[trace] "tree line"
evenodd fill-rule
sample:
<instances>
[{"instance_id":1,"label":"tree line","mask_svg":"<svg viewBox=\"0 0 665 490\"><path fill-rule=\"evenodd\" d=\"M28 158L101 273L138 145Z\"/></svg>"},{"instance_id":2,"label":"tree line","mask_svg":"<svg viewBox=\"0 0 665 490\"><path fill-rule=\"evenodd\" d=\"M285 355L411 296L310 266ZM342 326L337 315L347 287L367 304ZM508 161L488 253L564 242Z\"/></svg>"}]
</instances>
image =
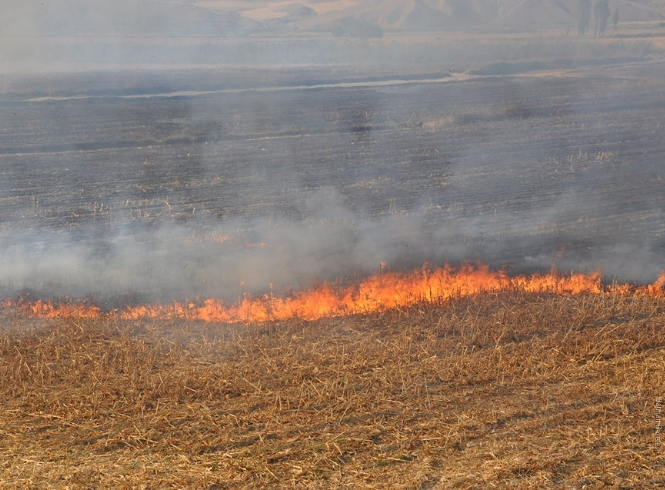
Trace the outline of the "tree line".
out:
<instances>
[{"instance_id":1,"label":"tree line","mask_svg":"<svg viewBox=\"0 0 665 490\"><path fill-rule=\"evenodd\" d=\"M600 0L596 1L592 8L591 0L579 0L578 7L578 31L579 35L584 36L589 30L593 16L594 21L594 32L597 37L604 36L611 17L614 29L616 30L619 20L619 10L617 6L612 14L609 4L609 0Z\"/></svg>"}]
</instances>

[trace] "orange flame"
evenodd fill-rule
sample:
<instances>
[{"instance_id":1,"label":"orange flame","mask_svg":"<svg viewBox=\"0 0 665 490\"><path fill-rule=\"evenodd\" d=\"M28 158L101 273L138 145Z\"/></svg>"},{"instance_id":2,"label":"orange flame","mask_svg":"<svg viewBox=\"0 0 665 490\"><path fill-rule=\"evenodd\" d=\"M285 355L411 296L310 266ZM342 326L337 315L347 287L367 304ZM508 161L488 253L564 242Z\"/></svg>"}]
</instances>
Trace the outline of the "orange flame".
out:
<instances>
[{"instance_id":1,"label":"orange flame","mask_svg":"<svg viewBox=\"0 0 665 490\"><path fill-rule=\"evenodd\" d=\"M298 292L287 298L273 298L272 294L259 297L244 296L236 305L214 299L192 302L176 302L166 305L151 305L135 306L104 313L98 306L75 302L55 303L47 301L5 301L4 308L14 308L33 317L48 318L96 318L114 316L123 319L139 319L143 318L164 319L182 318L218 323L256 322L297 318L308 320L352 314L365 314L407 306L420 302L441 302L451 298L504 291L536 292L569 295L611 292L626 295L640 295L663 296L665 286L665 270L652 285L637 287L627 284L603 286L600 273L584 274L580 273L562 274L553 269L549 273L510 276L504 271L492 271L485 265L472 266L467 264L457 268L449 266L431 270L426 267L408 273L388 272L384 270L354 285L338 289L326 283L309 290Z\"/></svg>"}]
</instances>

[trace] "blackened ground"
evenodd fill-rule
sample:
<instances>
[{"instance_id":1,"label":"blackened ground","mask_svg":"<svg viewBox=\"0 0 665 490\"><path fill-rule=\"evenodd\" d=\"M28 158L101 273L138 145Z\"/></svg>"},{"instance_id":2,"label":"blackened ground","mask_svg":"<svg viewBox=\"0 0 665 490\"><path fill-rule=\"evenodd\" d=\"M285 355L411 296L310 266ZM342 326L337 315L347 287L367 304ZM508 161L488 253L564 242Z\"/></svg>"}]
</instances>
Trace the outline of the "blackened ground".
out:
<instances>
[{"instance_id":1,"label":"blackened ground","mask_svg":"<svg viewBox=\"0 0 665 490\"><path fill-rule=\"evenodd\" d=\"M366 233L391 252L384 255L397 267L410 267L429 262L475 260L533 270L556 265L561 268L598 269L626 280L652 280L664 266L665 230L663 180L665 88L662 84L663 64L639 63L627 65L515 76L433 75L434 82L382 75L380 80L348 75L341 81L332 71L278 72L276 85L268 71L245 81L238 74L208 74L205 83L192 75L191 92L181 72L174 87L166 73L162 82L134 74L112 74L112 82L99 83L99 75L62 77L55 82L32 80L28 90L15 87L3 95L0 145L0 240L5 248L28 240L28 250L48 250L53 236L90 244L100 256L116 247L119 233L158 234L154 231L176 223L176 239L206 235L218 225L233 222L245 246L265 246L258 223L288 222L299 229L327 225L349 231L349 242ZM318 250L316 254L344 256L349 250ZM407 238L395 232L407 224ZM339 81L363 82L346 86Z\"/></svg>"}]
</instances>

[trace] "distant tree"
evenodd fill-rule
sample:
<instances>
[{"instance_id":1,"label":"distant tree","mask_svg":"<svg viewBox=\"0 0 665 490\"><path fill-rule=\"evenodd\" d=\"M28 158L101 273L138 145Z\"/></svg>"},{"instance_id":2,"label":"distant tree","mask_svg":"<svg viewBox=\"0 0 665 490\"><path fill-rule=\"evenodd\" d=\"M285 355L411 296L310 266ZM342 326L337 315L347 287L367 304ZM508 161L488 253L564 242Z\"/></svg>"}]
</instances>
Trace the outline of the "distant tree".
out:
<instances>
[{"instance_id":1,"label":"distant tree","mask_svg":"<svg viewBox=\"0 0 665 490\"><path fill-rule=\"evenodd\" d=\"M617 7L614 11L612 22L613 26L613 32L616 33L618 29L619 15L619 8Z\"/></svg>"},{"instance_id":2,"label":"distant tree","mask_svg":"<svg viewBox=\"0 0 665 490\"><path fill-rule=\"evenodd\" d=\"M584 36L589 28L591 19L591 0L579 0L578 9L578 31L579 35Z\"/></svg>"},{"instance_id":3,"label":"distant tree","mask_svg":"<svg viewBox=\"0 0 665 490\"><path fill-rule=\"evenodd\" d=\"M598 0L595 5L594 8L595 30L595 34L597 37L604 36L611 13L609 6L609 0Z\"/></svg>"}]
</instances>

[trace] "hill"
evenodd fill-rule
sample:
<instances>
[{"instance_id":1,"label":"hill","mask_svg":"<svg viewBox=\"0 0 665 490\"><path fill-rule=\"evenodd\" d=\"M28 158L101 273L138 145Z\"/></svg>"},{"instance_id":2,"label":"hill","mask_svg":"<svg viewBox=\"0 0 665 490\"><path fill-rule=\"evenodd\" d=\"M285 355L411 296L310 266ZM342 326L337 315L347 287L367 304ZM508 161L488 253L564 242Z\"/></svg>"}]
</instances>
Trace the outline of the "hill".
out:
<instances>
[{"instance_id":1,"label":"hill","mask_svg":"<svg viewBox=\"0 0 665 490\"><path fill-rule=\"evenodd\" d=\"M82 37L177 37L236 36L261 26L257 22L246 18L234 12L224 11L214 11L190 4L148 0L118 0L113 2L76 0L53 0L45 2L18 2L6 7L0 22L0 29L4 36Z\"/></svg>"},{"instance_id":2,"label":"hill","mask_svg":"<svg viewBox=\"0 0 665 490\"><path fill-rule=\"evenodd\" d=\"M247 4L209 0L199 3L213 9L234 8L247 17L263 22L279 19L305 30L331 30L340 19L351 17L387 30L456 30L477 27L496 29L548 28L564 25L576 26L579 9L579 0L389 0L303 0L299 3L276 1L260 1ZM649 0L610 0L609 7L613 13L617 8L622 22L659 20L665 18L665 2ZM289 14L290 9L307 8L307 16L294 16Z\"/></svg>"},{"instance_id":3,"label":"hill","mask_svg":"<svg viewBox=\"0 0 665 490\"><path fill-rule=\"evenodd\" d=\"M120 0L113 2L74 0L52 0L47 2L26 2L7 5L0 21L0 28L5 38L13 36L70 37L125 37L129 38L226 37L242 36L252 32L324 32L343 31L354 37L376 37L381 31L453 31L473 28L487 30L526 30L578 25L579 0L322 0L281 1L261 0L250 2L235 0L214 0L170 2L163 0ZM665 2L652 0L609 0L610 12L618 11L621 22L665 20Z\"/></svg>"}]
</instances>

